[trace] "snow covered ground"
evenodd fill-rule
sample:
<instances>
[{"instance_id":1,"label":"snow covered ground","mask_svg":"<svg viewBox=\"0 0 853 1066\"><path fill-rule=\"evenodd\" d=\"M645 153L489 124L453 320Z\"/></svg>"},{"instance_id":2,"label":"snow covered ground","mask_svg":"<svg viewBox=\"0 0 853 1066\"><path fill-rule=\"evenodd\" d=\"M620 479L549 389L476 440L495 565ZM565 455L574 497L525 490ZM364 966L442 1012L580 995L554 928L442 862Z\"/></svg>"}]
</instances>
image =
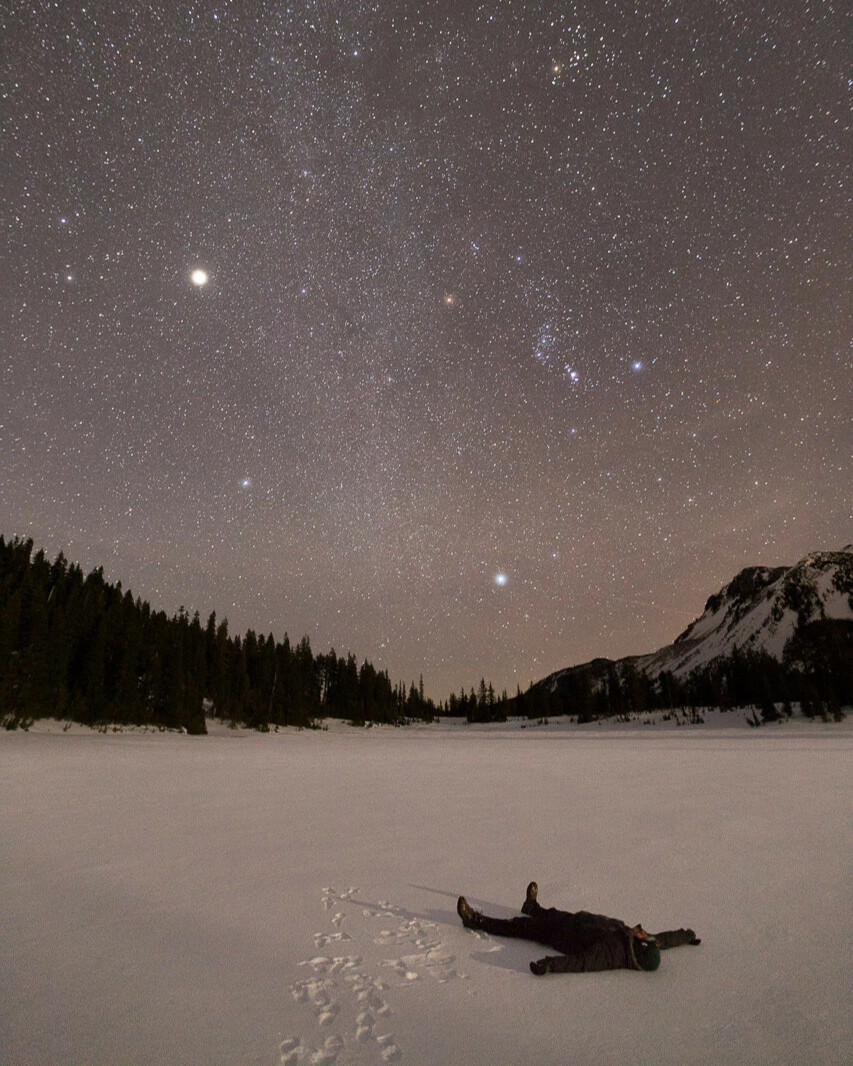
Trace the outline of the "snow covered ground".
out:
<instances>
[{"instance_id":1,"label":"snow covered ground","mask_svg":"<svg viewBox=\"0 0 853 1066\"><path fill-rule=\"evenodd\" d=\"M794 721L752 730L721 715L715 727L543 727L447 725L253 734L222 729L209 738L147 733L98 734L60 727L0 734L0 1062L5 1066L224 1066L316 1063L445 1066L641 1064L849 1063L853 1037L849 1001L853 979L850 907L853 725ZM545 952L536 945L464 931L454 911L458 893L498 917L516 914L530 878L538 880L543 904L612 914L652 930L691 925L704 942L665 953L660 971L533 977L527 963Z\"/></svg>"}]
</instances>

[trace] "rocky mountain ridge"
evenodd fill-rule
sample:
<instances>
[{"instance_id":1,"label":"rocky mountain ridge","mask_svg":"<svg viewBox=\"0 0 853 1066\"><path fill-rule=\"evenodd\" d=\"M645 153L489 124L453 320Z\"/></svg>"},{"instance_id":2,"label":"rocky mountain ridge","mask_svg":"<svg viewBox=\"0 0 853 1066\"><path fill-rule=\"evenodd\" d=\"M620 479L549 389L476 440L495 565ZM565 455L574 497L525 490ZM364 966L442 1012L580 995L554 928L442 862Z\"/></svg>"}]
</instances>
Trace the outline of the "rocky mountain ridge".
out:
<instances>
[{"instance_id":1,"label":"rocky mountain ridge","mask_svg":"<svg viewBox=\"0 0 853 1066\"><path fill-rule=\"evenodd\" d=\"M594 688L614 665L620 674L629 669L655 680L665 671L682 680L717 660L731 656L736 649L742 652L763 652L782 662L785 650L797 633L811 623L827 620L853 621L853 543L838 551L820 551L811 553L792 566L745 568L706 602L704 611L672 643L646 655L632 656L614 661L601 658L556 672L538 683L550 692L557 692L581 674L587 677Z\"/></svg>"}]
</instances>

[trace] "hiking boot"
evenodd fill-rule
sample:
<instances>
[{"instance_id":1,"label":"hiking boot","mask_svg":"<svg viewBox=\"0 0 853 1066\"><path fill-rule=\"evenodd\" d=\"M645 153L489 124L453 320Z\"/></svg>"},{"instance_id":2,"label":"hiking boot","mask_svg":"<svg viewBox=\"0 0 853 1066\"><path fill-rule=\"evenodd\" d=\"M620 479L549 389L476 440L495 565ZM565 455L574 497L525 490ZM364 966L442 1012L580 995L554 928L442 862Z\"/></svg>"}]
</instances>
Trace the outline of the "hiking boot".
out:
<instances>
[{"instance_id":1,"label":"hiking boot","mask_svg":"<svg viewBox=\"0 0 853 1066\"><path fill-rule=\"evenodd\" d=\"M467 901L464 896L460 896L457 903L457 912L463 923L466 928L472 928L478 925L479 914L475 911Z\"/></svg>"},{"instance_id":2,"label":"hiking boot","mask_svg":"<svg viewBox=\"0 0 853 1066\"><path fill-rule=\"evenodd\" d=\"M528 916L533 915L538 908L537 898L538 892L538 884L534 881L529 884L526 891L526 897L524 903L522 904L521 911Z\"/></svg>"}]
</instances>

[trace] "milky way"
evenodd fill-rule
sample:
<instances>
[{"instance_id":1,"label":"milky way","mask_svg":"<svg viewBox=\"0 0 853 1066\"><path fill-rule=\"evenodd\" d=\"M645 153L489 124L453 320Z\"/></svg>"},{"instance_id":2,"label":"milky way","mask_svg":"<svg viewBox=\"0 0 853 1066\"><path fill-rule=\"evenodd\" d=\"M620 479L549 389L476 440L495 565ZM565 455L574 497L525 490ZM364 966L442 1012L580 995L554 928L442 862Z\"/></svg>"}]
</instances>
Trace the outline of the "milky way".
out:
<instances>
[{"instance_id":1,"label":"milky way","mask_svg":"<svg viewBox=\"0 0 853 1066\"><path fill-rule=\"evenodd\" d=\"M670 640L700 611L706 597L745 565L792 563L809 551L851 541L850 51L843 5L809 0L650 2L254 2L34 3L0 13L3 126L0 169L5 254L0 302L0 529L104 572L161 608L227 615L231 629L310 635L314 650L352 651L406 681L421 674L435 697L490 677L499 692L592 656L644 652Z\"/></svg>"}]
</instances>

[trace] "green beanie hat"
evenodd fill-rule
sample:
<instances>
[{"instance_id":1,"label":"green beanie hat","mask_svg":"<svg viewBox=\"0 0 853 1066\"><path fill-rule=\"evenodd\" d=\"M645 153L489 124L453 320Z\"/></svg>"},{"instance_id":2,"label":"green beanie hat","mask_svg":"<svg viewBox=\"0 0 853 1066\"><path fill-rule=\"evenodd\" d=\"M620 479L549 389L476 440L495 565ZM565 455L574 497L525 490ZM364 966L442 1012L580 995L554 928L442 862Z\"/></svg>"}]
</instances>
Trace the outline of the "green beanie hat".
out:
<instances>
[{"instance_id":1,"label":"green beanie hat","mask_svg":"<svg viewBox=\"0 0 853 1066\"><path fill-rule=\"evenodd\" d=\"M642 939L632 937L632 947L634 957L639 968L645 971L654 971L659 968L661 959L660 949L656 941L650 937Z\"/></svg>"}]
</instances>

